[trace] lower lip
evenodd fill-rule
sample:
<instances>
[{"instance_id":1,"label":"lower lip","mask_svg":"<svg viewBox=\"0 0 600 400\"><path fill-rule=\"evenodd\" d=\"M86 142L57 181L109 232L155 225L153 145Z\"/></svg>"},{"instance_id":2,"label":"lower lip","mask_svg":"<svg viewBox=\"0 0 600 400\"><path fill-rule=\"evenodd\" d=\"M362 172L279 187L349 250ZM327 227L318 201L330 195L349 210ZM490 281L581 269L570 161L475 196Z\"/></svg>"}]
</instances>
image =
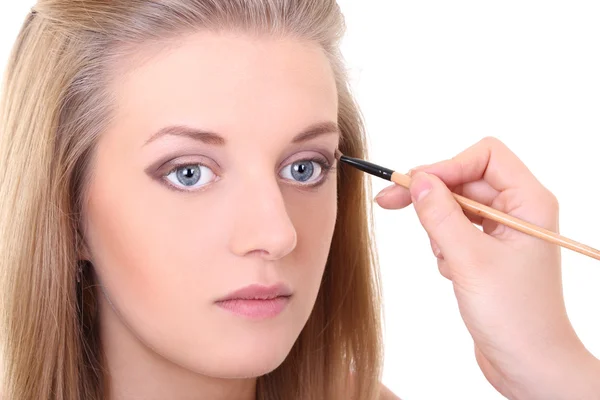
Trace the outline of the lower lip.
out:
<instances>
[{"instance_id":1,"label":"lower lip","mask_svg":"<svg viewBox=\"0 0 600 400\"><path fill-rule=\"evenodd\" d=\"M235 314L254 319L260 319L273 318L282 312L289 302L289 297L282 297L262 300L260 299L249 300L251 299L235 299L222 301L215 303L219 306Z\"/></svg>"}]
</instances>

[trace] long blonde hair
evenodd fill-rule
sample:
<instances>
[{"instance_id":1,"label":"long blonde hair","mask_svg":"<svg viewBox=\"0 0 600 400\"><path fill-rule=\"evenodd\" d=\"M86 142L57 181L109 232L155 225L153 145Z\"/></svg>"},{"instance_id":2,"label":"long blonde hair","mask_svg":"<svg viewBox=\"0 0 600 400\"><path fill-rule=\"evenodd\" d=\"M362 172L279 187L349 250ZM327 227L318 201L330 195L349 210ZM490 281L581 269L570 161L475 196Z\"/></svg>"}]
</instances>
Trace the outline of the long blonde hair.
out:
<instances>
[{"instance_id":1,"label":"long blonde hair","mask_svg":"<svg viewBox=\"0 0 600 400\"><path fill-rule=\"evenodd\" d=\"M345 31L343 16L334 0L40 0L25 20L11 54L4 80L0 117L0 295L4 381L0 390L7 399L101 400L107 396L105 376L94 296L89 275L78 285L78 251L82 242L79 226L82 199L92 168L95 143L111 119L111 94L106 90L114 61L127 56L138 45L148 42L160 43L195 30L235 30L252 34L282 35L310 41L320 45L329 58L335 74L339 98L338 122L342 133L340 152L355 157L367 157L361 114L352 97L338 44ZM378 397L383 356L379 275L370 226L370 190L362 173L340 165L338 176L338 217L323 280L313 312L286 360L274 371L257 379L257 400L291 399L306 400L349 398L349 387L355 399L372 400Z\"/></svg>"}]
</instances>

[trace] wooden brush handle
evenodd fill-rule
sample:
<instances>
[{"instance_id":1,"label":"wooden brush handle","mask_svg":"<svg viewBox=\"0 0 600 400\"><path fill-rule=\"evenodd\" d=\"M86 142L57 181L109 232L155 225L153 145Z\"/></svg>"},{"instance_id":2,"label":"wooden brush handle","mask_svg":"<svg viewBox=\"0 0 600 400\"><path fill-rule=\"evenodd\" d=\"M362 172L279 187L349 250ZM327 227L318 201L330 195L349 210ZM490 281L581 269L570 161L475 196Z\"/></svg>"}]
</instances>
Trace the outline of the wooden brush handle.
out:
<instances>
[{"instance_id":1,"label":"wooden brush handle","mask_svg":"<svg viewBox=\"0 0 600 400\"><path fill-rule=\"evenodd\" d=\"M453 196L463 209L487 219L497 222L519 231L544 240L575 251L593 258L600 260L600 251L591 247L572 240L546 229L532 224L472 200L460 195L453 193ZM391 177L391 181L408 189L412 180L410 176L394 172Z\"/></svg>"}]
</instances>

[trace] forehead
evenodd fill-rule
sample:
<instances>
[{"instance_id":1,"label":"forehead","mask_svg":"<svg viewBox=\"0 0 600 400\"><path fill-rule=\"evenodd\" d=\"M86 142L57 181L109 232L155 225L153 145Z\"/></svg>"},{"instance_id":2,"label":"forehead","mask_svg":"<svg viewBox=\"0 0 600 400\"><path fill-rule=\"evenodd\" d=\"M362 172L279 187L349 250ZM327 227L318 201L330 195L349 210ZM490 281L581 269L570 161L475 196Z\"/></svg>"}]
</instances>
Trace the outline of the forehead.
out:
<instances>
[{"instance_id":1,"label":"forehead","mask_svg":"<svg viewBox=\"0 0 600 400\"><path fill-rule=\"evenodd\" d=\"M323 51L317 45L288 38L281 39L229 34L198 33L177 40L173 45L158 51L142 63L128 70L114 80L114 90L117 95L117 119L124 123L134 123L149 135L166 123L194 125L223 132L234 131L242 126L258 130L271 130L285 126L291 129L302 129L308 124L325 120L335 120L337 113L337 93L334 76L329 62Z\"/></svg>"}]
</instances>

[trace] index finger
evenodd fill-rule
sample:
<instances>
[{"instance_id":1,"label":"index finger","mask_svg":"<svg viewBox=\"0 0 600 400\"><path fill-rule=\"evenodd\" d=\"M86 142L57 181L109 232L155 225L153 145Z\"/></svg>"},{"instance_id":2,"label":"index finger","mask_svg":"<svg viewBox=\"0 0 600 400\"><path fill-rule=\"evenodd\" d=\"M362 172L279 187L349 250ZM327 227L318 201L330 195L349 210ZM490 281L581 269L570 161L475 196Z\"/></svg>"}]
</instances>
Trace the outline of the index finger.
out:
<instances>
[{"instance_id":1,"label":"index finger","mask_svg":"<svg viewBox=\"0 0 600 400\"><path fill-rule=\"evenodd\" d=\"M492 137L486 137L451 159L446 160L430 165L415 168L410 172L422 171L436 175L448 186L455 186L471 182L482 180L486 181L491 187L500 192L513 188L521 188L534 183L539 183L535 177L522 161L501 141Z\"/></svg>"}]
</instances>

